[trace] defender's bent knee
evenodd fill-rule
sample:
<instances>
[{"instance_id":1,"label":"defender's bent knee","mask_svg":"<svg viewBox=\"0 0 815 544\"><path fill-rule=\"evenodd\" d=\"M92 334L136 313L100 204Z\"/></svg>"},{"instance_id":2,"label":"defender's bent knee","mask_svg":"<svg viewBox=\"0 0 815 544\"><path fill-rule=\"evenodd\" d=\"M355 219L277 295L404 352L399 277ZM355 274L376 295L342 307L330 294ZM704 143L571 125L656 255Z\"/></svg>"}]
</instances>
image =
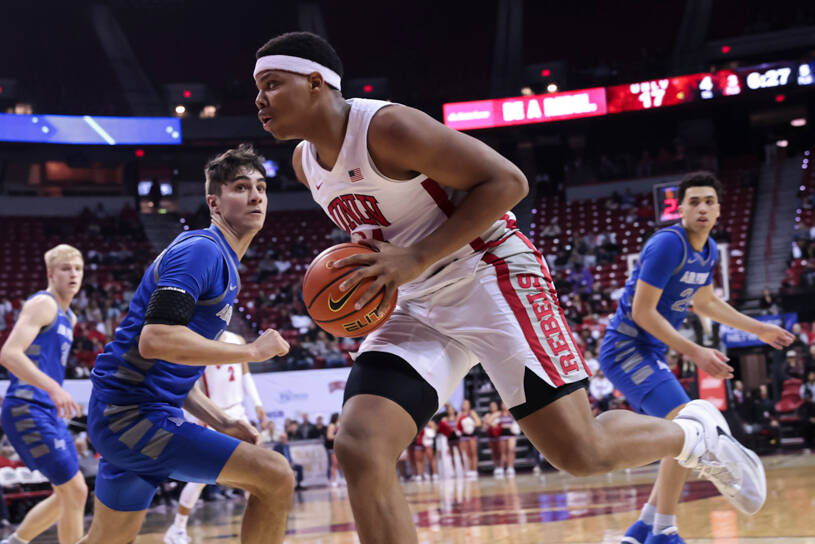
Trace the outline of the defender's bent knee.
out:
<instances>
[{"instance_id":1,"label":"defender's bent knee","mask_svg":"<svg viewBox=\"0 0 815 544\"><path fill-rule=\"evenodd\" d=\"M64 504L69 506L84 507L88 494L88 488L84 478L80 472L77 472L77 475L67 482L54 488L57 496Z\"/></svg>"},{"instance_id":2,"label":"defender's bent knee","mask_svg":"<svg viewBox=\"0 0 815 544\"><path fill-rule=\"evenodd\" d=\"M276 452L266 450L267 454L258 457L257 477L255 489L247 489L251 493L268 500L290 500L296 483L294 473L286 458Z\"/></svg>"}]
</instances>

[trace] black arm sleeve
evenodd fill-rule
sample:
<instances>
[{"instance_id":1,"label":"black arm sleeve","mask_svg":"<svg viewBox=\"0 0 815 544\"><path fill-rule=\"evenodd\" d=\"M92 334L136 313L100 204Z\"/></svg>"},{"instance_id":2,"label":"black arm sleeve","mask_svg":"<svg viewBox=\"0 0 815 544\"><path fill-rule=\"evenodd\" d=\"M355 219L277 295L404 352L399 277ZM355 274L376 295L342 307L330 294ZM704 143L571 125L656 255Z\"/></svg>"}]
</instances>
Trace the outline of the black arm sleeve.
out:
<instances>
[{"instance_id":1,"label":"black arm sleeve","mask_svg":"<svg viewBox=\"0 0 815 544\"><path fill-rule=\"evenodd\" d=\"M145 324L187 325L192 318L196 303L194 298L186 292L180 289L173 287L158 287L151 296L145 315Z\"/></svg>"}]
</instances>

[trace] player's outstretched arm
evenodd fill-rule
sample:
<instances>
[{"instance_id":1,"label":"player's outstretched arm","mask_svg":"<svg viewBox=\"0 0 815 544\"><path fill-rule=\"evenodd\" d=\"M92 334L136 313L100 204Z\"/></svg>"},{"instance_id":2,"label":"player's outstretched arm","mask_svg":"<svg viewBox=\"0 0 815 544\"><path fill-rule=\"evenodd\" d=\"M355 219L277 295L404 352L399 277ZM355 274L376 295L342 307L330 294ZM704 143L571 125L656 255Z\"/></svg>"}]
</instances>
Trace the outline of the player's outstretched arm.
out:
<instances>
[{"instance_id":1,"label":"player's outstretched arm","mask_svg":"<svg viewBox=\"0 0 815 544\"><path fill-rule=\"evenodd\" d=\"M139 341L139 352L144 359L159 359L175 363L195 366L265 361L273 357L288 354L289 345L276 330L268 329L252 343L242 345L216 341L205 338L183 325L148 324L143 327Z\"/></svg>"},{"instance_id":2,"label":"player's outstretched arm","mask_svg":"<svg viewBox=\"0 0 815 544\"><path fill-rule=\"evenodd\" d=\"M634 300L632 306L632 317L639 326L674 350L686 356L710 375L719 378L733 378L733 368L727 364L728 359L724 354L717 350L700 346L682 336L657 310L657 305L664 291L642 280L637 280Z\"/></svg>"},{"instance_id":3,"label":"player's outstretched arm","mask_svg":"<svg viewBox=\"0 0 815 544\"><path fill-rule=\"evenodd\" d=\"M38 368L25 353L36 338L42 328L53 322L57 313L57 305L53 298L46 295L39 295L25 303L15 324L10 335L0 351L0 363L19 379L29 384L46 391L57 407L59 417L71 417L81 414L81 409L67 392L53 379Z\"/></svg>"},{"instance_id":4,"label":"player's outstretched arm","mask_svg":"<svg viewBox=\"0 0 815 544\"><path fill-rule=\"evenodd\" d=\"M337 262L337 266L366 264L344 282L346 286L354 285L364 277L377 277L375 281L359 299L360 307L368 302L384 287L385 293L381 306L387 306L399 286L416 278L430 265L466 245L485 231L523 198L528 193L528 183L522 172L513 164L488 146L476 139L447 127L420 111L405 106L392 106L381 109L374 117L369 128L369 149L376 165L385 173L401 172L404 177L421 173L440 184L467 192L467 196L457 205L448 220L422 240L408 248L398 248L387 244L371 242L379 249L379 253L354 255Z\"/></svg>"},{"instance_id":5,"label":"player's outstretched arm","mask_svg":"<svg viewBox=\"0 0 815 544\"><path fill-rule=\"evenodd\" d=\"M231 418L197 387L193 387L184 402L184 408L194 416L207 425L218 431L253 444L257 444L260 438L258 431L250 425L242 421Z\"/></svg>"},{"instance_id":6,"label":"player's outstretched arm","mask_svg":"<svg viewBox=\"0 0 815 544\"><path fill-rule=\"evenodd\" d=\"M781 349L791 344L794 340L794 336L789 332L775 325L756 320L739 312L729 304L715 295L712 285L708 284L699 289L693 298L694 311L719 323L756 335L764 342L776 349Z\"/></svg>"}]
</instances>

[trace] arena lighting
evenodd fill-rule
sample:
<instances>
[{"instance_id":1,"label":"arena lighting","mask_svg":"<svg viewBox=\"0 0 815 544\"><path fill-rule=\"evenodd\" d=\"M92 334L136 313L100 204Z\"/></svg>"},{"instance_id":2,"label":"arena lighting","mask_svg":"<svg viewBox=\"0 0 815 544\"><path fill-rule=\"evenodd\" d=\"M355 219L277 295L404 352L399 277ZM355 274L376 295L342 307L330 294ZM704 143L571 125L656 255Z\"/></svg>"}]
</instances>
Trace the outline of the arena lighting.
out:
<instances>
[{"instance_id":1,"label":"arena lighting","mask_svg":"<svg viewBox=\"0 0 815 544\"><path fill-rule=\"evenodd\" d=\"M775 102L780 103L784 102L786 100L786 96L783 94L779 94L775 96Z\"/></svg>"},{"instance_id":2,"label":"arena lighting","mask_svg":"<svg viewBox=\"0 0 815 544\"><path fill-rule=\"evenodd\" d=\"M190 90L186 89L182 92L184 98L190 98L192 94Z\"/></svg>"},{"instance_id":3,"label":"arena lighting","mask_svg":"<svg viewBox=\"0 0 815 544\"><path fill-rule=\"evenodd\" d=\"M520 89L520 91L522 96L529 96L533 94L533 90L530 87L526 86Z\"/></svg>"},{"instance_id":4,"label":"arena lighting","mask_svg":"<svg viewBox=\"0 0 815 544\"><path fill-rule=\"evenodd\" d=\"M797 119L792 119L790 123L792 127L801 127L806 126L807 123L805 118L795 118Z\"/></svg>"},{"instance_id":5,"label":"arena lighting","mask_svg":"<svg viewBox=\"0 0 815 544\"><path fill-rule=\"evenodd\" d=\"M784 148L788 147L789 143L788 140L777 140L776 143L777 147Z\"/></svg>"},{"instance_id":6,"label":"arena lighting","mask_svg":"<svg viewBox=\"0 0 815 544\"><path fill-rule=\"evenodd\" d=\"M730 53L731 49L731 46L727 45L723 45L721 48L721 52L724 54L726 54Z\"/></svg>"},{"instance_id":7,"label":"arena lighting","mask_svg":"<svg viewBox=\"0 0 815 544\"><path fill-rule=\"evenodd\" d=\"M177 115L183 115L186 111L186 109L184 105L177 105L174 110Z\"/></svg>"},{"instance_id":8,"label":"arena lighting","mask_svg":"<svg viewBox=\"0 0 815 544\"><path fill-rule=\"evenodd\" d=\"M118 145L164 145L181 143L181 121L176 117L123 117L80 115L73 116L44 114L29 115L15 114L0 114L0 142L25 142L55 144Z\"/></svg>"},{"instance_id":9,"label":"arena lighting","mask_svg":"<svg viewBox=\"0 0 815 544\"><path fill-rule=\"evenodd\" d=\"M141 158L145 156L145 153L143 149L136 149L134 153L136 157Z\"/></svg>"},{"instance_id":10,"label":"arena lighting","mask_svg":"<svg viewBox=\"0 0 815 544\"><path fill-rule=\"evenodd\" d=\"M212 105L205 105L202 109L200 113L200 118L215 118L217 110L216 106Z\"/></svg>"},{"instance_id":11,"label":"arena lighting","mask_svg":"<svg viewBox=\"0 0 815 544\"><path fill-rule=\"evenodd\" d=\"M546 88L547 92L552 93L557 92L558 88L557 84L553 83L549 83Z\"/></svg>"},{"instance_id":12,"label":"arena lighting","mask_svg":"<svg viewBox=\"0 0 815 544\"><path fill-rule=\"evenodd\" d=\"M551 74L551 70L549 69L543 69L540 74L541 74L542 77L549 77Z\"/></svg>"},{"instance_id":13,"label":"arena lighting","mask_svg":"<svg viewBox=\"0 0 815 544\"><path fill-rule=\"evenodd\" d=\"M367 84L363 86L363 92L367 94L372 92L373 90L373 86L369 84Z\"/></svg>"}]
</instances>

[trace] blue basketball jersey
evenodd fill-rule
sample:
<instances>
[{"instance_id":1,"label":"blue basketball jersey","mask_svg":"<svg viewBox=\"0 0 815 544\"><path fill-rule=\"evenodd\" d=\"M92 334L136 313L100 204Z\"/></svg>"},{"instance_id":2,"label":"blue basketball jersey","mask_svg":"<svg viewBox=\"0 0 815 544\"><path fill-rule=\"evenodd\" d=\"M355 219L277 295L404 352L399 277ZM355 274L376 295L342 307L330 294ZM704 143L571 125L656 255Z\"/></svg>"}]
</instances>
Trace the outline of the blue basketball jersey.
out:
<instances>
[{"instance_id":1,"label":"blue basketball jersey","mask_svg":"<svg viewBox=\"0 0 815 544\"><path fill-rule=\"evenodd\" d=\"M73 340L73 326L76 319L70 309L63 311L57 302L57 312L53 321L41 330L25 353L38 368L61 385L64 381L66 364ZM6 395L24 400L33 401L51 407L55 407L50 397L45 391L27 383L10 373L10 383ZM29 297L28 301L35 296L43 294L55 298L50 292L42 290Z\"/></svg>"},{"instance_id":2,"label":"blue basketball jersey","mask_svg":"<svg viewBox=\"0 0 815 544\"><path fill-rule=\"evenodd\" d=\"M718 259L718 250L715 241L709 237L702 252L695 251L688 241L685 230L679 223L658 231L648 240L640 254L639 261L626 284L616 312L611 320L607 330L635 339L638 344L651 346L666 351L667 346L636 324L632 316L632 307L637 281L641 279L648 284L663 290L656 309L674 328L678 328L686 318L693 297L700 287L711 284L714 270Z\"/></svg>"},{"instance_id":3,"label":"blue basketball jersey","mask_svg":"<svg viewBox=\"0 0 815 544\"><path fill-rule=\"evenodd\" d=\"M209 339L217 339L226 328L232 316L232 307L240 288L238 273L238 258L217 227L212 226L206 229L182 233L165 249L147 269L131 301L127 315L115 332L114 339L97 358L91 377L95 396L106 403L121 405L158 402L164 402L180 407L190 390L203 372L203 366L183 365L161 360L149 360L141 357L138 346L148 304L152 294L159 287L170 287L189 293L197 302L188 328Z\"/></svg>"}]
</instances>

